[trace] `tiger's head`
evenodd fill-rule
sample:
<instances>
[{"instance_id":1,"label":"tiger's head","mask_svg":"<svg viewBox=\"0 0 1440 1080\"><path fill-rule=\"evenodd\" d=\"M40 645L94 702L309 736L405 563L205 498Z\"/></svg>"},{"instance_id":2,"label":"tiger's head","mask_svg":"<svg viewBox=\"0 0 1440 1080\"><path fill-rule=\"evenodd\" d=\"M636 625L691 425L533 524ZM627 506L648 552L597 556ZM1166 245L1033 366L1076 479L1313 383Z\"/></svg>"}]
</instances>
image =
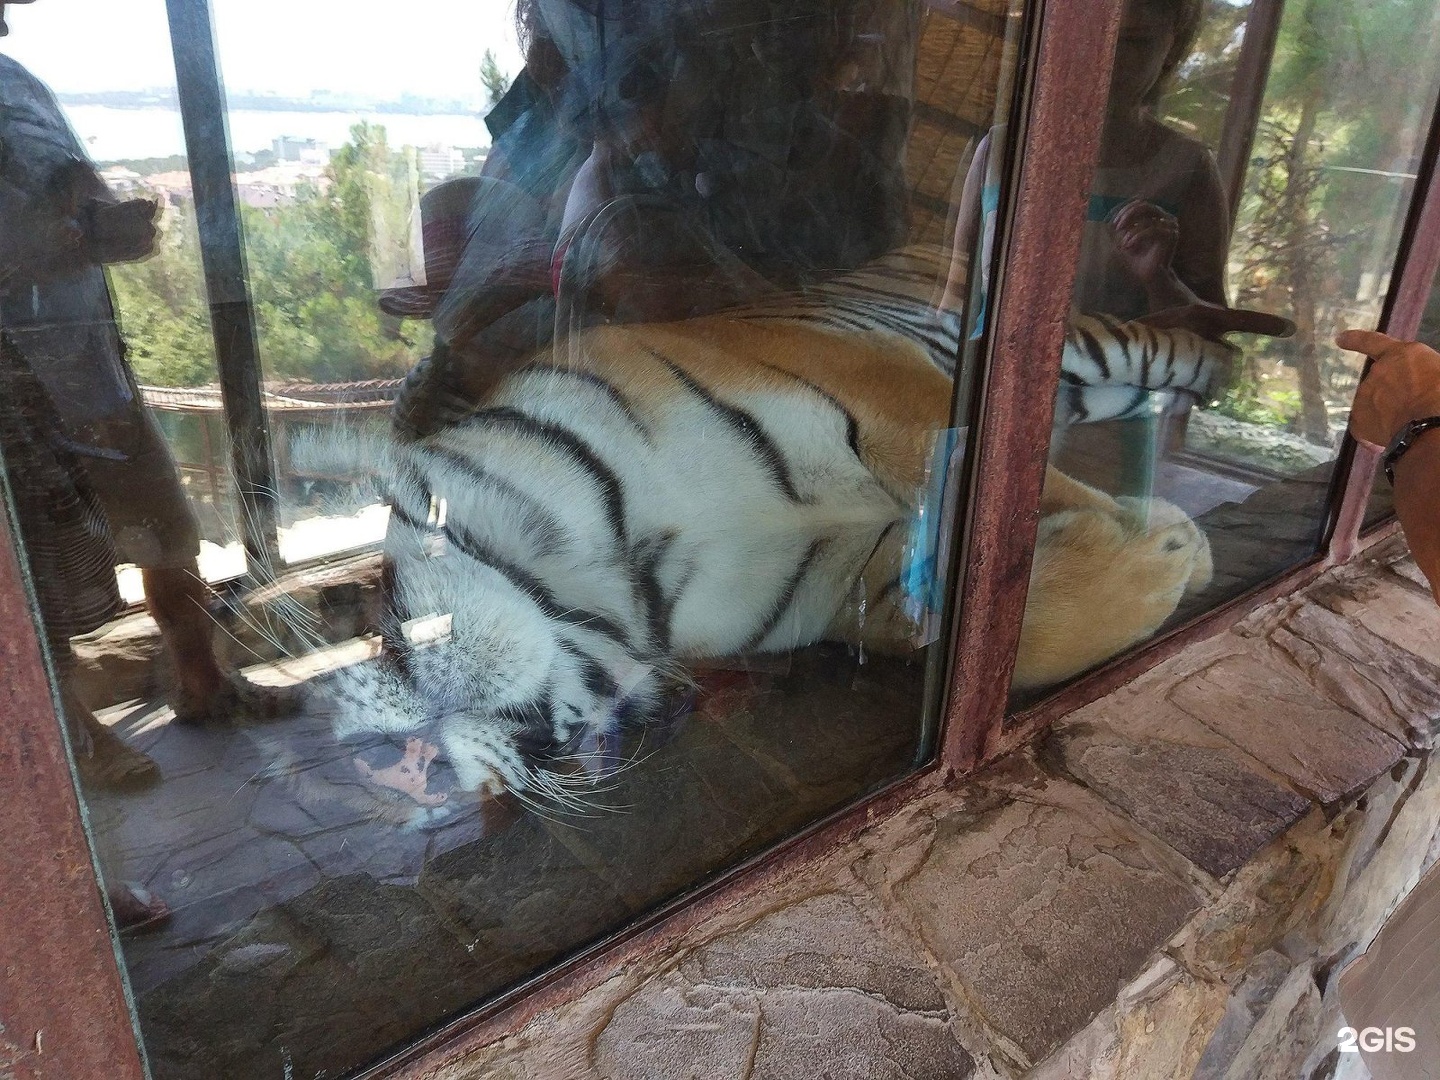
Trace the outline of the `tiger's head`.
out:
<instances>
[{"instance_id":1,"label":"tiger's head","mask_svg":"<svg viewBox=\"0 0 1440 1080\"><path fill-rule=\"evenodd\" d=\"M426 561L422 573L407 573L398 589L396 611L415 614L395 624L391 639L400 641L394 656L345 668L331 676L311 707L325 716L338 751L328 769L328 782L349 788L346 798L374 798L377 816L397 824L421 827L446 821L467 804L508 793L521 803L560 808L584 804L607 745L627 726L650 725L664 719L673 702L674 670L610 616L560 609L537 591L538 585L485 566L445 558Z\"/></svg>"}]
</instances>

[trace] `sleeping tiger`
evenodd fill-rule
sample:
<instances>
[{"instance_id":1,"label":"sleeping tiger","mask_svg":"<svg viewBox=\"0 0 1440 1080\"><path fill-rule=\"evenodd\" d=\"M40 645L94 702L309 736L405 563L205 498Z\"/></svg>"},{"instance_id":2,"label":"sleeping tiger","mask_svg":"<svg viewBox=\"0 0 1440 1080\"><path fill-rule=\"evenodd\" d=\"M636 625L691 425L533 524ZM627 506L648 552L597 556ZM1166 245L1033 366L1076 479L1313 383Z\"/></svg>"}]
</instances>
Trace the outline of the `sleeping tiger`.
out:
<instances>
[{"instance_id":1,"label":"sleeping tiger","mask_svg":"<svg viewBox=\"0 0 1440 1080\"><path fill-rule=\"evenodd\" d=\"M859 274L802 298L679 323L594 327L506 378L479 412L414 444L381 443L355 450L390 476L391 525L385 551L394 576L390 636L401 643L399 663L359 665L339 673L329 689L330 723L338 740L356 749L383 739L403 749L404 779L380 776L382 787L406 790L404 819L418 824L446 814L445 798L426 789L425 767L442 754L464 791L563 798L575 752L627 721L644 724L661 717L672 681L693 660L789 650L826 639L889 652L910 651L913 629L901 606L898 572L933 433L950 425L951 369L959 344L957 322L895 287L881 295ZM1114 500L1051 469L1047 476L1017 684L1034 687L1079 673L1152 634L1211 573L1207 539L1180 510L1158 500ZM1173 394L1206 395L1230 361L1230 348L1186 331L1144 329L1077 319L1062 366L1085 417L1126 415L1138 385ZM892 263L917 292L937 280L911 252Z\"/></svg>"}]
</instances>

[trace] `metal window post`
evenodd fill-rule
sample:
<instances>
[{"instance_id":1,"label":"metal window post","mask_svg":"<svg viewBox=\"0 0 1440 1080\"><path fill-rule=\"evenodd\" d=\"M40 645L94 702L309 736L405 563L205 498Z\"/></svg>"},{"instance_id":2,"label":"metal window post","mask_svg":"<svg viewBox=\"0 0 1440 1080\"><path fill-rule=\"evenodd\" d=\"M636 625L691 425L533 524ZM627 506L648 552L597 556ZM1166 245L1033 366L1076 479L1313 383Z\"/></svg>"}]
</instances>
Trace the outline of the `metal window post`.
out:
<instances>
[{"instance_id":1,"label":"metal window post","mask_svg":"<svg viewBox=\"0 0 1440 1080\"><path fill-rule=\"evenodd\" d=\"M0 967L0 1076L17 1079L59 1077L143 1080L144 1073L110 925L105 912L51 690L50 678L32 613L32 604L9 518L4 472L0 467L0 693L0 829L0 936L4 957Z\"/></svg>"},{"instance_id":2,"label":"metal window post","mask_svg":"<svg viewBox=\"0 0 1440 1080\"><path fill-rule=\"evenodd\" d=\"M1122 0L1098 0L1085 4L1051 1L1042 8L1033 85L987 369L983 383L970 514L961 579L963 589L942 750L943 764L956 773L974 769L1001 731L1020 639L1060 372L1059 362L1079 257L1085 205L1099 151Z\"/></svg>"},{"instance_id":3,"label":"metal window post","mask_svg":"<svg viewBox=\"0 0 1440 1080\"><path fill-rule=\"evenodd\" d=\"M251 576L263 580L271 576L278 562L277 497L269 428L263 403L258 340L235 190L225 102L209 0L166 0L180 107L195 206L223 406L230 437L241 530Z\"/></svg>"}]
</instances>

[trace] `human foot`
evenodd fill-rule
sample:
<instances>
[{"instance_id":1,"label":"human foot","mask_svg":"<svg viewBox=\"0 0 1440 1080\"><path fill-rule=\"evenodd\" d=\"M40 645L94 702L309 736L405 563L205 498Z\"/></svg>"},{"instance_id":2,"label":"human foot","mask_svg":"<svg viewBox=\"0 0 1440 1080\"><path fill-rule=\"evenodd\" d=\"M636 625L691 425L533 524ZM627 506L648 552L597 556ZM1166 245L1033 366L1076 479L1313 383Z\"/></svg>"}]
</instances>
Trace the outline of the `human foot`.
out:
<instances>
[{"instance_id":1,"label":"human foot","mask_svg":"<svg viewBox=\"0 0 1440 1080\"><path fill-rule=\"evenodd\" d=\"M75 747L76 766L83 787L93 790L130 791L151 786L161 778L160 768L151 758L127 744L87 710L81 716L83 738Z\"/></svg>"}]
</instances>

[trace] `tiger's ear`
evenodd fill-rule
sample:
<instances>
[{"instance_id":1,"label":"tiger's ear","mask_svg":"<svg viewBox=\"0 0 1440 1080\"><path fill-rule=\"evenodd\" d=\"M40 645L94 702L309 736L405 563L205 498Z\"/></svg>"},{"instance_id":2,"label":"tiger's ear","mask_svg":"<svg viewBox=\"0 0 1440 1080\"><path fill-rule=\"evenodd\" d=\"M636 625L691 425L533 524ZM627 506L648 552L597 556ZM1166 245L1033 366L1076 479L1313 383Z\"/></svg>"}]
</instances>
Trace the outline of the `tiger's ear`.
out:
<instances>
[{"instance_id":1,"label":"tiger's ear","mask_svg":"<svg viewBox=\"0 0 1440 1080\"><path fill-rule=\"evenodd\" d=\"M1184 328L1210 340L1220 341L1228 333L1244 333L1284 338L1292 336L1297 328L1291 320L1270 313L1248 309L1237 309L1204 302L1198 302L1166 309L1141 318L1136 321L1158 329Z\"/></svg>"}]
</instances>

